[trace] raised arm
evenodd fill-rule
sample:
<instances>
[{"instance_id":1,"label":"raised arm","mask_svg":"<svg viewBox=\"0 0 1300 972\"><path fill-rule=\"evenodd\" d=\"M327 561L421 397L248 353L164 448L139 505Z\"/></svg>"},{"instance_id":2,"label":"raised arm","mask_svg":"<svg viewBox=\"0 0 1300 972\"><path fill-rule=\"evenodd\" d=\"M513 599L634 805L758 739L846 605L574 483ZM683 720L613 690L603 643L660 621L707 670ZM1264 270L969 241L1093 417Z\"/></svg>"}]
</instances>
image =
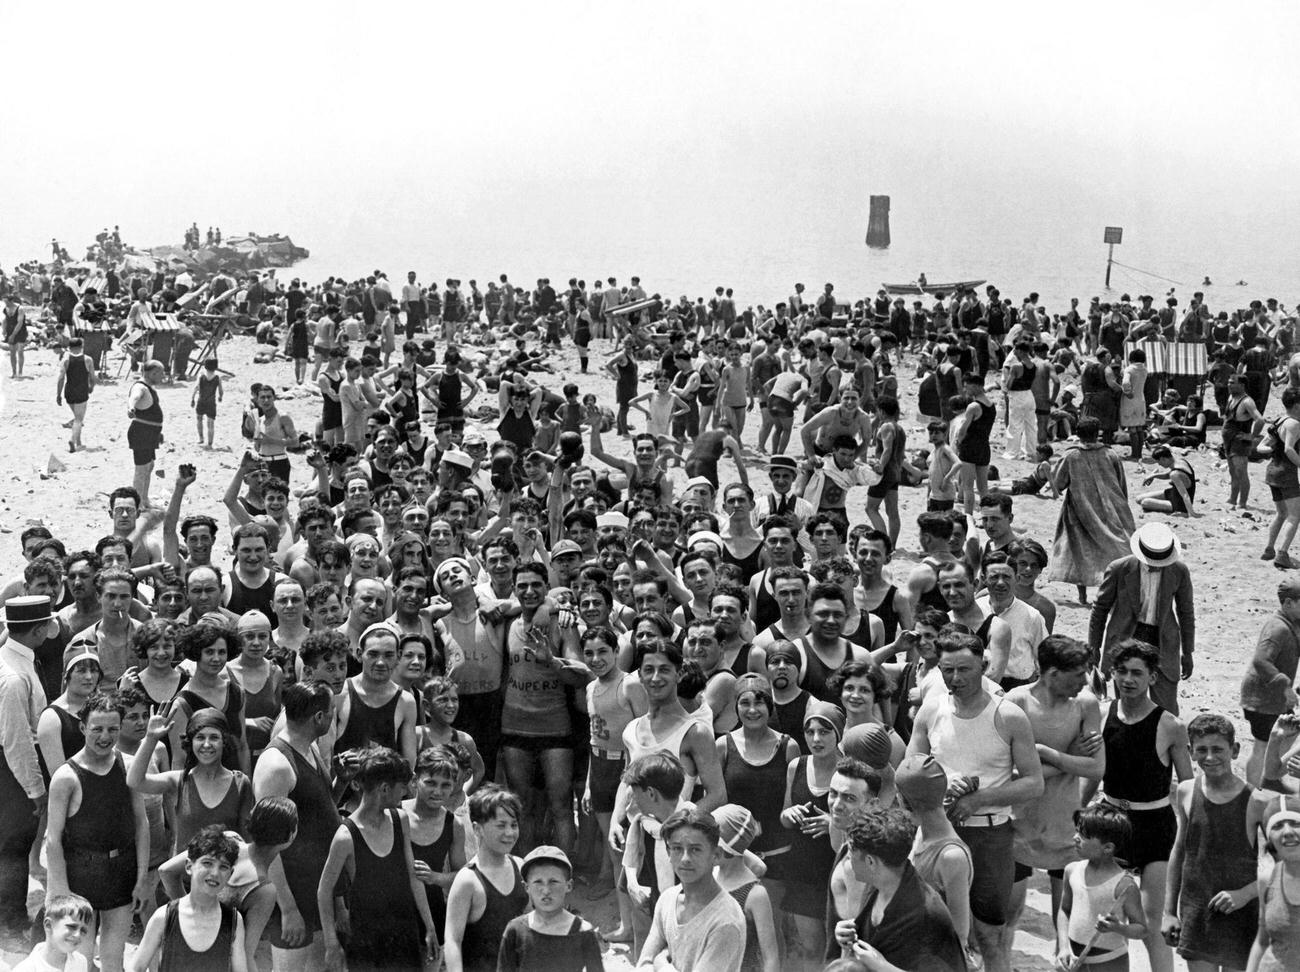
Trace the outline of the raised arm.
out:
<instances>
[{"instance_id":1,"label":"raised arm","mask_svg":"<svg viewBox=\"0 0 1300 972\"><path fill-rule=\"evenodd\" d=\"M126 782L131 789L143 794L152 795L166 795L177 788L181 775L179 771L169 771L157 774L148 772L158 743L172 730L172 722L168 717L156 714L150 717L144 738L135 752L127 769Z\"/></svg>"},{"instance_id":2,"label":"raised arm","mask_svg":"<svg viewBox=\"0 0 1300 972\"><path fill-rule=\"evenodd\" d=\"M162 542L163 548L163 560L180 570L182 565L179 549L178 527L182 502L186 489L196 481L197 476L188 465L183 464L178 470L173 489L163 520Z\"/></svg>"},{"instance_id":3,"label":"raised arm","mask_svg":"<svg viewBox=\"0 0 1300 972\"><path fill-rule=\"evenodd\" d=\"M231 481L223 498L223 502L233 520L241 525L252 523L252 518L239 502L239 497L247 471L251 464L249 453L245 452L232 477Z\"/></svg>"},{"instance_id":4,"label":"raised arm","mask_svg":"<svg viewBox=\"0 0 1300 972\"><path fill-rule=\"evenodd\" d=\"M630 476L635 472L633 464L620 459L606 452L603 447L600 430L600 421L593 421L591 425L591 431L589 449L591 455L605 464L621 471Z\"/></svg>"}]
</instances>

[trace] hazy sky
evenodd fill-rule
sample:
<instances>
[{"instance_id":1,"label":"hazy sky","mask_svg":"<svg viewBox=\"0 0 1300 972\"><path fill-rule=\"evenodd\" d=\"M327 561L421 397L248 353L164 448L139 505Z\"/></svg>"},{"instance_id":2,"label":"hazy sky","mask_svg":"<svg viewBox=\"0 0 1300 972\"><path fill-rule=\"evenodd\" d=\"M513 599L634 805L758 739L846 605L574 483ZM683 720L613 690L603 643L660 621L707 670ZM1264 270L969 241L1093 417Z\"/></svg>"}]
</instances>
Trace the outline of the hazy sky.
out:
<instances>
[{"instance_id":1,"label":"hazy sky","mask_svg":"<svg viewBox=\"0 0 1300 972\"><path fill-rule=\"evenodd\" d=\"M655 223L724 217L737 234L763 234L773 210L806 212L810 224L850 222L861 239L865 193L891 192L900 218L910 209L957 221L975 198L995 209L1034 199L1084 214L1176 225L1190 212L1215 220L1296 215L1293 187L1300 154L1300 75L1291 46L1300 35L1300 5L1293 3L1087 3L1063 16L1060 4L876 3L286 3L76 5L8 0L0 8L4 82L0 262L42 255L52 234L80 249L103 224L122 223L129 239L148 244L176 239L189 219L237 233L329 224L339 233L484 232L551 238L560 248L597 236L624 237Z\"/></svg>"}]
</instances>

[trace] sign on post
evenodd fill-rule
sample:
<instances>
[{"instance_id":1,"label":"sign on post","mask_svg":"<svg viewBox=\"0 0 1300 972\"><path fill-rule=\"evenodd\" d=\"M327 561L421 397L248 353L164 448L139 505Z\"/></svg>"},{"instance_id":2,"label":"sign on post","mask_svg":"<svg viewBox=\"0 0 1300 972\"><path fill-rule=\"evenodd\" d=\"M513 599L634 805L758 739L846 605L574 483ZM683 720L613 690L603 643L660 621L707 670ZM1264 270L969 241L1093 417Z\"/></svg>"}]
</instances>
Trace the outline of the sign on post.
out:
<instances>
[{"instance_id":1,"label":"sign on post","mask_svg":"<svg viewBox=\"0 0 1300 972\"><path fill-rule=\"evenodd\" d=\"M1106 226L1104 232L1104 238L1103 242L1107 244L1122 244L1122 227L1116 227Z\"/></svg>"}]
</instances>

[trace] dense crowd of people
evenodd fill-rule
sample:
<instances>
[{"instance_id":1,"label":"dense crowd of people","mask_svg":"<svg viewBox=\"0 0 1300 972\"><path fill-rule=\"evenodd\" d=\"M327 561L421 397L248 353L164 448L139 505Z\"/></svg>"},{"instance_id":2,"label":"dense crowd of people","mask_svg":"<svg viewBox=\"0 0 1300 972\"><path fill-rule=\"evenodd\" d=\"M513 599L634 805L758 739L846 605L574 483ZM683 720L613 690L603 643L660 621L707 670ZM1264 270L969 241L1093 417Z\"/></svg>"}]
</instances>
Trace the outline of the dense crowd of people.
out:
<instances>
[{"instance_id":1,"label":"dense crowd of people","mask_svg":"<svg viewBox=\"0 0 1300 972\"><path fill-rule=\"evenodd\" d=\"M5 585L0 674L0 945L33 953L20 969L119 970L138 920L134 968L258 970L277 969L597 970L610 943L628 942L637 967L661 970L1010 970L1013 939L1035 871L1047 872L1058 968L1128 969L1129 942L1141 942L1152 969L1300 969L1300 720L1293 715L1300 638L1300 578L1285 573L1240 687L1253 750L1239 775L1235 722L1221 713L1179 717L1179 688L1197 659L1195 586L1171 518L1196 516L1197 474L1187 456L1221 438L1235 507L1248 508L1251 458L1263 450L1276 514L1263 557L1286 570L1300 512L1300 356L1293 318L1271 300L1232 314L1142 296L1049 315L1032 293L1019 306L996 291L842 302L833 290L740 310L731 290L675 302L618 281L434 286L369 279L283 286L271 274L119 276L102 296L75 279L27 272L5 282L4 332L16 376L37 334L61 355L57 394L72 410L70 447L76 452L101 361L84 353L87 334L179 308L200 288L206 313L243 317L320 394L320 413L295 426L270 384L252 383L239 425L247 446L218 511L186 500L202 469L180 465L167 498L149 495L166 421L160 393L172 363L143 359L126 397L133 484L111 490L102 538L22 530L23 572ZM212 357L192 385L198 444L212 448L219 404L233 389ZM1208 355L1193 392L1160 391L1150 358L1186 344ZM1038 585L1044 571L1091 599L1086 630L1059 631L1056 604ZM1031 538L1016 524L1016 504L1044 494L1061 504L1055 537ZM1123 461L1150 456L1160 488L1130 498ZM593 352L616 389L612 403L582 389ZM581 917L585 898L615 897L618 918L603 928ZM904 525L898 491L923 489L927 511ZM26 906L32 876L46 891L36 922ZM580 373L567 374L555 350L575 346ZM1265 419L1275 385L1283 412ZM1134 520L1133 506L1172 517ZM894 559L905 538L917 560Z\"/></svg>"}]
</instances>

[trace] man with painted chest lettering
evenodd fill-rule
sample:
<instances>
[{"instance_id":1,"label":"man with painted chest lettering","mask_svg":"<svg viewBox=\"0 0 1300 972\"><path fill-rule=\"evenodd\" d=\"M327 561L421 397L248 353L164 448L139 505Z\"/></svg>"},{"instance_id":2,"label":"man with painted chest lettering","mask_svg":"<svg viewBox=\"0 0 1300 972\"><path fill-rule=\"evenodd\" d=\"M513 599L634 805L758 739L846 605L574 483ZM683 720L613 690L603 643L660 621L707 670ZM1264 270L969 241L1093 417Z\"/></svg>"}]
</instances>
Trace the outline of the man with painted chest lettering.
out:
<instances>
[{"instance_id":1,"label":"man with painted chest lettering","mask_svg":"<svg viewBox=\"0 0 1300 972\"><path fill-rule=\"evenodd\" d=\"M528 847L541 825L544 808L549 807L554 825L556 843L567 852L574 848L573 787L574 753L572 724L565 687L583 688L593 675L577 658L579 653L576 626L561 627L545 604L547 585L545 570L540 564L523 564L516 566L514 590L522 612L507 628L508 669L501 727L501 742L508 786L517 793L532 793L539 765L544 779L546 801L531 800L537 816L526 815L521 821L521 841Z\"/></svg>"}]
</instances>

